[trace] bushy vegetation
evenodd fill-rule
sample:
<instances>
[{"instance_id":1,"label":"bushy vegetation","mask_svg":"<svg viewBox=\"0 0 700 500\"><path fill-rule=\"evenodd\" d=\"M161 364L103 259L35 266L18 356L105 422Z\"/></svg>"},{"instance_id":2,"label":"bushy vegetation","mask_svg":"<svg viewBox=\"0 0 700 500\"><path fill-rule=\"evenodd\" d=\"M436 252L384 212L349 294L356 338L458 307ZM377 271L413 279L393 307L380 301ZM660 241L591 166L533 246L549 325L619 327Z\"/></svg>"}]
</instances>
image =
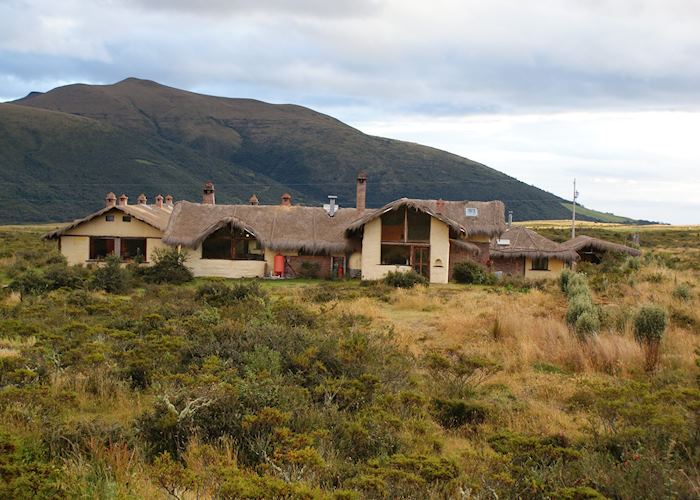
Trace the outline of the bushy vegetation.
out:
<instances>
[{"instance_id":1,"label":"bushy vegetation","mask_svg":"<svg viewBox=\"0 0 700 500\"><path fill-rule=\"evenodd\" d=\"M496 278L494 274L489 272L488 269L479 263L467 260L455 264L453 270L453 277L456 282L466 284L493 284L496 282Z\"/></svg>"},{"instance_id":2,"label":"bushy vegetation","mask_svg":"<svg viewBox=\"0 0 700 500\"><path fill-rule=\"evenodd\" d=\"M647 371L652 371L657 367L659 358L659 347L667 325L667 315L664 309L655 305L647 305L640 308L635 317L634 322L634 334L637 341L644 346L646 362L645 365Z\"/></svg>"},{"instance_id":3,"label":"bushy vegetation","mask_svg":"<svg viewBox=\"0 0 700 500\"><path fill-rule=\"evenodd\" d=\"M385 284L398 288L412 288L417 285L427 285L428 281L425 277L413 270L408 271L390 271L383 280Z\"/></svg>"},{"instance_id":4,"label":"bushy vegetation","mask_svg":"<svg viewBox=\"0 0 700 500\"><path fill-rule=\"evenodd\" d=\"M180 284L188 282L193 279L192 271L187 267L186 263L188 254L184 252L180 252L177 248L169 248L165 249L156 249L154 257L154 265L140 268L144 281L151 283L161 283Z\"/></svg>"},{"instance_id":5,"label":"bushy vegetation","mask_svg":"<svg viewBox=\"0 0 700 500\"><path fill-rule=\"evenodd\" d=\"M28 283L21 302L8 293L0 297L0 497L5 498L571 498L696 498L700 492L700 452L697 336L678 317L694 318L697 297L681 300L673 296L673 276L658 284L644 282L604 296L589 287L585 275L569 274L563 296L552 286L513 295L507 288L459 286L396 288L385 283L325 282L310 285L289 280L199 280L194 284L150 283L135 266L113 267L95 286L96 269L72 268L37 241L0 247L0 279L4 283ZM653 373L644 370L646 339L663 339ZM118 278L115 268L129 275L132 286L118 294L104 291ZM696 286L697 276L688 272L682 280ZM639 274L658 270L642 263ZM580 343L570 329L589 340ZM567 325L568 309L576 319Z\"/></svg>"},{"instance_id":6,"label":"bushy vegetation","mask_svg":"<svg viewBox=\"0 0 700 500\"><path fill-rule=\"evenodd\" d=\"M572 273L567 271L560 276L560 289L565 292L568 298L568 305L566 317L567 322L581 339L586 339L598 333L601 325L599 308L593 303L593 298L588 286L588 283L585 275L581 273Z\"/></svg>"}]
</instances>

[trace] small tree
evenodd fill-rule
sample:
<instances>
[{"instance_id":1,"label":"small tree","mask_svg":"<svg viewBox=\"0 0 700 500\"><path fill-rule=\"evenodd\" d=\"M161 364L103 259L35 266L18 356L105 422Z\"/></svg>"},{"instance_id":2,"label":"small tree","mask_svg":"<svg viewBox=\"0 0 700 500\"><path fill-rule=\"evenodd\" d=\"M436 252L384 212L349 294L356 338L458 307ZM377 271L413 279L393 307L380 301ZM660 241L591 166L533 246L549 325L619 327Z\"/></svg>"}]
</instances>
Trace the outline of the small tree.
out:
<instances>
[{"instance_id":1,"label":"small tree","mask_svg":"<svg viewBox=\"0 0 700 500\"><path fill-rule=\"evenodd\" d=\"M186 266L187 254L179 251L176 247L166 249L157 249L154 253L154 265L148 268L143 268L143 274L144 280L150 283L163 283L180 284L193 280L193 275L190 269Z\"/></svg>"},{"instance_id":2,"label":"small tree","mask_svg":"<svg viewBox=\"0 0 700 500\"><path fill-rule=\"evenodd\" d=\"M454 265L453 274L454 280L459 283L470 284L493 284L495 281L495 275L489 272L487 268L477 262L471 261L463 261Z\"/></svg>"},{"instance_id":3,"label":"small tree","mask_svg":"<svg viewBox=\"0 0 700 500\"><path fill-rule=\"evenodd\" d=\"M654 371L658 364L660 355L659 351L660 343L665 331L667 324L667 317L666 312L662 307L655 305L647 305L640 308L634 320L634 331L635 339L643 346L645 353L645 369L648 371Z\"/></svg>"},{"instance_id":4,"label":"small tree","mask_svg":"<svg viewBox=\"0 0 700 500\"><path fill-rule=\"evenodd\" d=\"M119 256L112 255L105 258L105 264L97 269L94 273L91 282L92 287L98 289L117 294L124 293L131 287L131 277L129 273L121 267L121 262Z\"/></svg>"}]
</instances>

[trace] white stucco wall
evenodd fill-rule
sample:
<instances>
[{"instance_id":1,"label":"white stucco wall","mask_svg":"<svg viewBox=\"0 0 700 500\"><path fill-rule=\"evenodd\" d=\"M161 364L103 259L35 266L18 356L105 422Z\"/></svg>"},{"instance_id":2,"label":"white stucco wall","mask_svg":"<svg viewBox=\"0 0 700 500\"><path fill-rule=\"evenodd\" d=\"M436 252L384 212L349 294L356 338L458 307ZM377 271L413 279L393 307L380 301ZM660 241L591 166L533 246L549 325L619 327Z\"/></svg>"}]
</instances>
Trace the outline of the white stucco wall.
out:
<instances>
[{"instance_id":1,"label":"white stucco wall","mask_svg":"<svg viewBox=\"0 0 700 500\"><path fill-rule=\"evenodd\" d=\"M430 239L430 283L448 283L449 277L449 255L450 251L449 232L449 227L444 223L435 218L431 218Z\"/></svg>"},{"instance_id":2,"label":"white stucco wall","mask_svg":"<svg viewBox=\"0 0 700 500\"><path fill-rule=\"evenodd\" d=\"M247 278L262 277L266 275L267 264L265 260L239 260L217 259L202 259L202 250L201 244L194 250L189 250L186 264L192 271L195 277Z\"/></svg>"},{"instance_id":3,"label":"white stucco wall","mask_svg":"<svg viewBox=\"0 0 700 500\"><path fill-rule=\"evenodd\" d=\"M532 258L527 257L525 261L525 277L533 279L543 279L541 278L551 279L558 278L565 267L565 262L561 260L550 258L549 261L549 270L545 271L536 270L532 270Z\"/></svg>"}]
</instances>

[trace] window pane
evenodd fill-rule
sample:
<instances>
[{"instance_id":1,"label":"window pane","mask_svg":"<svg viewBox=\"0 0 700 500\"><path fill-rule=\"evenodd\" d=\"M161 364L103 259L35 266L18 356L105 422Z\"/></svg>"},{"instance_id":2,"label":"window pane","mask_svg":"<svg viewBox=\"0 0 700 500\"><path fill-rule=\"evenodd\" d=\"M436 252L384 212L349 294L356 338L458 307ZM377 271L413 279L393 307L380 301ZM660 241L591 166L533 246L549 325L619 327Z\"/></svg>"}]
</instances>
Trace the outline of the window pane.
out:
<instances>
[{"instance_id":1,"label":"window pane","mask_svg":"<svg viewBox=\"0 0 700 500\"><path fill-rule=\"evenodd\" d=\"M381 265L410 265L410 246L396 245L381 245Z\"/></svg>"},{"instance_id":2,"label":"window pane","mask_svg":"<svg viewBox=\"0 0 700 500\"><path fill-rule=\"evenodd\" d=\"M90 247L89 260L101 260L105 258L105 257L114 253L115 245L115 240L107 238L98 238L90 237Z\"/></svg>"},{"instance_id":3,"label":"window pane","mask_svg":"<svg viewBox=\"0 0 700 500\"><path fill-rule=\"evenodd\" d=\"M404 215L405 211L402 209L387 212L381 216L382 230L382 241L404 241Z\"/></svg>"},{"instance_id":4,"label":"window pane","mask_svg":"<svg viewBox=\"0 0 700 500\"><path fill-rule=\"evenodd\" d=\"M534 258L532 261L532 270L548 270L548 258L544 257L542 258Z\"/></svg>"},{"instance_id":5,"label":"window pane","mask_svg":"<svg viewBox=\"0 0 700 500\"><path fill-rule=\"evenodd\" d=\"M130 260L139 257L145 259L146 253L146 238L136 238L130 239L121 239L120 250L120 257L124 260Z\"/></svg>"},{"instance_id":6,"label":"window pane","mask_svg":"<svg viewBox=\"0 0 700 500\"><path fill-rule=\"evenodd\" d=\"M202 250L202 259L233 259L231 248L232 240L229 238L211 238L211 237L203 241Z\"/></svg>"},{"instance_id":7,"label":"window pane","mask_svg":"<svg viewBox=\"0 0 700 500\"><path fill-rule=\"evenodd\" d=\"M430 229L431 219L429 215L415 210L408 210L408 241L429 241L430 237Z\"/></svg>"}]
</instances>

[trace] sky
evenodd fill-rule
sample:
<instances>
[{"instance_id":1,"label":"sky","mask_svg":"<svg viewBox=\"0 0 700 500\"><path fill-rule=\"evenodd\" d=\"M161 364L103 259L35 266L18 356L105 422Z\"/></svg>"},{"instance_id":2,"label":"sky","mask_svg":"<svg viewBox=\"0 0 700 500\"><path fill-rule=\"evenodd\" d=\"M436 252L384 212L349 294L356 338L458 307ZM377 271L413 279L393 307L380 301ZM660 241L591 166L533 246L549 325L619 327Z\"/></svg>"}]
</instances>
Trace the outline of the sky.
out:
<instances>
[{"instance_id":1,"label":"sky","mask_svg":"<svg viewBox=\"0 0 700 500\"><path fill-rule=\"evenodd\" d=\"M133 76L207 94L256 98L270 102L301 104L333 116L365 132L425 144L467 157L566 198L571 198L575 177L582 205L620 215L679 224L700 223L700 0L330 0L0 0L0 102L71 83L109 84Z\"/></svg>"}]
</instances>

